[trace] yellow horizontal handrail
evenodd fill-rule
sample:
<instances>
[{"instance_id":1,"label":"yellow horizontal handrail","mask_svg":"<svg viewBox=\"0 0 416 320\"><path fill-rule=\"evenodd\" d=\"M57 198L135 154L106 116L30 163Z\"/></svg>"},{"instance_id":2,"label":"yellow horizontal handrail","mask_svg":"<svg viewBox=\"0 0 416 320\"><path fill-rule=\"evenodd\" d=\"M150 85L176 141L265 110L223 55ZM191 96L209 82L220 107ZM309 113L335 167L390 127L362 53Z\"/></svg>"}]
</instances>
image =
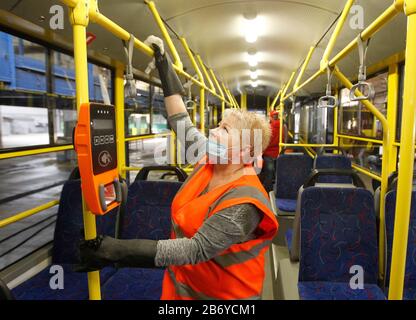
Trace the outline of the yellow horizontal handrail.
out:
<instances>
[{"instance_id":1,"label":"yellow horizontal handrail","mask_svg":"<svg viewBox=\"0 0 416 320\"><path fill-rule=\"evenodd\" d=\"M67 146L55 147L43 148L20 151L8 152L0 154L0 160L3 159L17 158L18 157L31 156L41 154L51 153L55 152L59 152L73 149L73 145L65 145Z\"/></svg>"},{"instance_id":2,"label":"yellow horizontal handrail","mask_svg":"<svg viewBox=\"0 0 416 320\"><path fill-rule=\"evenodd\" d=\"M125 138L124 140L127 142L142 140L157 138L161 138L170 136L173 134L170 132L168 133L154 134L148 135L144 135L133 137Z\"/></svg>"},{"instance_id":3,"label":"yellow horizontal handrail","mask_svg":"<svg viewBox=\"0 0 416 320\"><path fill-rule=\"evenodd\" d=\"M14 215L11 217L4 219L0 221L0 228L2 228L6 226L26 218L43 211L55 206L59 204L59 200L55 200L53 201L52 201L42 205Z\"/></svg>"},{"instance_id":4,"label":"yellow horizontal handrail","mask_svg":"<svg viewBox=\"0 0 416 320\"><path fill-rule=\"evenodd\" d=\"M290 144L282 143L281 146L286 147L320 147L337 147L337 145L333 144L310 144L306 143L298 144Z\"/></svg>"},{"instance_id":5,"label":"yellow horizontal handrail","mask_svg":"<svg viewBox=\"0 0 416 320\"><path fill-rule=\"evenodd\" d=\"M358 165L354 164L352 164L352 167L356 170L376 180L380 182L382 181L382 177L373 173L370 171Z\"/></svg>"},{"instance_id":6,"label":"yellow horizontal handrail","mask_svg":"<svg viewBox=\"0 0 416 320\"><path fill-rule=\"evenodd\" d=\"M338 135L339 138L343 138L353 140L368 142L376 144L378 144L382 145L384 141L380 140L373 139L367 138L354 136L339 134Z\"/></svg>"}]
</instances>

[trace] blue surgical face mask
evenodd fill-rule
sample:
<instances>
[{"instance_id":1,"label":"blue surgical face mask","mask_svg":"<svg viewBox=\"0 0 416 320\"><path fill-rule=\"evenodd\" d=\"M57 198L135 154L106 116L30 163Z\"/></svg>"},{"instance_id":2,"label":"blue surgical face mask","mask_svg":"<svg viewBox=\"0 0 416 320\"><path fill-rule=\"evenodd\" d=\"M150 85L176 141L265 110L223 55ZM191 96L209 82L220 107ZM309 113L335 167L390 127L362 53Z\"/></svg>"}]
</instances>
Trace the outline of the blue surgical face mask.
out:
<instances>
[{"instance_id":1,"label":"blue surgical face mask","mask_svg":"<svg viewBox=\"0 0 416 320\"><path fill-rule=\"evenodd\" d=\"M228 148L222 144L210 139L208 139L207 144L207 153L212 156L223 160L228 160L228 149L231 149L229 148Z\"/></svg>"}]
</instances>

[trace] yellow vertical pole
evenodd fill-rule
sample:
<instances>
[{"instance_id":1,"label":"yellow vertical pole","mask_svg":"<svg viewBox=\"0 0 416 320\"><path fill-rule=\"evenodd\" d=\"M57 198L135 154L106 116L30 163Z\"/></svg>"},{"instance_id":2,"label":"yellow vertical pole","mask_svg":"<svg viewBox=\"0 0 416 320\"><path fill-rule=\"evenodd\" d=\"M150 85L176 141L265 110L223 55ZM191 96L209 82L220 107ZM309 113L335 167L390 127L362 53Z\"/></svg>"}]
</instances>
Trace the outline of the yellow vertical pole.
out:
<instances>
[{"instance_id":1,"label":"yellow vertical pole","mask_svg":"<svg viewBox=\"0 0 416 320\"><path fill-rule=\"evenodd\" d=\"M389 157L387 161L383 161L382 166L386 166L387 170L384 173L388 176L396 170L397 153L397 149L394 145L396 135L398 98L399 90L399 72L398 63L393 65L389 66L388 84L388 94L387 119L390 133L389 136L389 141L387 145ZM379 238L379 277L384 280L385 274L385 199L380 196L380 215Z\"/></svg>"},{"instance_id":2,"label":"yellow vertical pole","mask_svg":"<svg viewBox=\"0 0 416 320\"><path fill-rule=\"evenodd\" d=\"M86 28L89 22L88 13L89 0L79 0L74 8L70 8L69 12L70 16L70 20L73 27L74 55L75 69L76 94L77 110L79 110L81 104L89 102L88 73L87 51L86 36ZM95 216L89 211L83 197L83 216L85 235L85 240L90 240L96 238L96 223ZM100 280L99 271L88 272L88 278L89 298L92 300L101 300Z\"/></svg>"},{"instance_id":3,"label":"yellow vertical pole","mask_svg":"<svg viewBox=\"0 0 416 320\"><path fill-rule=\"evenodd\" d=\"M192 112L192 121L195 126L196 126L197 118L197 114L198 110L197 110L196 106L195 106Z\"/></svg>"},{"instance_id":4,"label":"yellow vertical pole","mask_svg":"<svg viewBox=\"0 0 416 320\"><path fill-rule=\"evenodd\" d=\"M269 95L267 98L267 116L270 114L271 110L271 99Z\"/></svg>"},{"instance_id":5,"label":"yellow vertical pole","mask_svg":"<svg viewBox=\"0 0 416 320\"><path fill-rule=\"evenodd\" d=\"M221 118L225 117L224 116L225 110L225 104L226 104L224 100L221 102Z\"/></svg>"},{"instance_id":6,"label":"yellow vertical pole","mask_svg":"<svg viewBox=\"0 0 416 320\"><path fill-rule=\"evenodd\" d=\"M171 130L171 134L168 139L169 139L170 159L169 163L172 165L176 165L177 164L176 157L176 150L179 150L175 148L176 146L175 142L176 140L176 136L173 130ZM179 149L179 144L178 147ZM179 163L180 165L180 162Z\"/></svg>"},{"instance_id":7,"label":"yellow vertical pole","mask_svg":"<svg viewBox=\"0 0 416 320\"><path fill-rule=\"evenodd\" d=\"M214 120L213 118L214 122L213 120L214 124L213 122L214 127L216 127L218 123L218 111L216 106L214 106L213 109L213 114Z\"/></svg>"},{"instance_id":8,"label":"yellow vertical pole","mask_svg":"<svg viewBox=\"0 0 416 320\"><path fill-rule=\"evenodd\" d=\"M205 135L205 90L204 88L200 88L200 125L200 129L201 133Z\"/></svg>"},{"instance_id":9,"label":"yellow vertical pole","mask_svg":"<svg viewBox=\"0 0 416 320\"><path fill-rule=\"evenodd\" d=\"M333 133L333 140L332 144L335 146L339 146L338 131L338 116L339 108L337 107L333 109L334 114L333 115L334 123L333 128L334 132ZM339 90L338 85L336 85L335 90L335 95L337 100L339 100ZM334 149L334 153L337 154L340 152Z\"/></svg>"},{"instance_id":10,"label":"yellow vertical pole","mask_svg":"<svg viewBox=\"0 0 416 320\"><path fill-rule=\"evenodd\" d=\"M406 51L406 61L405 70L402 126L401 137L400 160L398 178L396 211L394 229L394 233L390 279L389 296L389 300L399 300L403 299L404 280L406 265L406 261L409 227L412 192L413 174L415 154L414 145L416 136L415 135L416 109L415 111L416 99L416 92L414 89L416 86L416 38L413 31L416 30L416 0L405 0L405 12L408 17Z\"/></svg>"},{"instance_id":11,"label":"yellow vertical pole","mask_svg":"<svg viewBox=\"0 0 416 320\"><path fill-rule=\"evenodd\" d=\"M115 103L116 119L117 141L117 156L118 170L120 175L125 179L126 177L126 173L123 169L126 165L126 160L125 137L125 129L124 114L125 110L124 91L124 70L125 66L121 63L117 63L115 73Z\"/></svg>"},{"instance_id":12,"label":"yellow vertical pole","mask_svg":"<svg viewBox=\"0 0 416 320\"><path fill-rule=\"evenodd\" d=\"M242 110L247 110L247 93L242 93L241 96L241 100L240 105Z\"/></svg>"},{"instance_id":13,"label":"yellow vertical pole","mask_svg":"<svg viewBox=\"0 0 416 320\"><path fill-rule=\"evenodd\" d=\"M391 148L389 160L389 175L396 170L397 160L397 154L398 150L397 146L394 146L397 134L397 112L399 97L399 80L400 76L399 71L399 66L396 62L395 64L389 66L388 85L388 90L387 113L387 118L391 134L390 137L390 144Z\"/></svg>"},{"instance_id":14,"label":"yellow vertical pole","mask_svg":"<svg viewBox=\"0 0 416 320\"><path fill-rule=\"evenodd\" d=\"M283 142L283 137L284 119L283 120L284 112L284 105L283 101L281 101L280 106L280 111L279 109L280 117L280 124L279 141L279 155L282 150L282 144L286 142L284 140Z\"/></svg>"}]
</instances>

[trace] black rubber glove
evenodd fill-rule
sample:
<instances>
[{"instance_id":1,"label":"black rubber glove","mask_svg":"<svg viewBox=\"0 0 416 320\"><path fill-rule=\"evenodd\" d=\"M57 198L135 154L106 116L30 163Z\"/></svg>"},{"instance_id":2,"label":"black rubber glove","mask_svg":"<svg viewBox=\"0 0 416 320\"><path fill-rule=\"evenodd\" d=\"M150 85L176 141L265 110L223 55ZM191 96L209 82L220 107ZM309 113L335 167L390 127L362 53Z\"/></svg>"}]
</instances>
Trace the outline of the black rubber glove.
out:
<instances>
[{"instance_id":1,"label":"black rubber glove","mask_svg":"<svg viewBox=\"0 0 416 320\"><path fill-rule=\"evenodd\" d=\"M184 95L185 91L179 78L176 72L173 67L171 60L169 56L166 52L162 55L160 49L156 44L152 44L155 54L155 65L158 70L160 79L162 84L162 88L164 93L164 97L168 97L177 94Z\"/></svg>"},{"instance_id":2,"label":"black rubber glove","mask_svg":"<svg viewBox=\"0 0 416 320\"><path fill-rule=\"evenodd\" d=\"M153 240L144 240L140 239L128 240L122 240L116 239L106 236L99 236L93 240L81 240L79 247L80 249L80 264L74 268L76 272L89 272L101 269L107 266L111 266L119 268L129 267L136 268L156 268L154 260L156 255L157 241Z\"/></svg>"}]
</instances>

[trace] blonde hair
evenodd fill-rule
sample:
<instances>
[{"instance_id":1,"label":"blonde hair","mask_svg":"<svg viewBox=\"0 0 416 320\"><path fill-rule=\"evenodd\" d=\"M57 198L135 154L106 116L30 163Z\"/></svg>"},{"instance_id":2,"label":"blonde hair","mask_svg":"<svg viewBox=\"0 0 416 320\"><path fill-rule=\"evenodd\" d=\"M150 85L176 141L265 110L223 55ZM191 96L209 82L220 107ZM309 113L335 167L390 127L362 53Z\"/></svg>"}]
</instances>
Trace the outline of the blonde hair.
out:
<instances>
[{"instance_id":1,"label":"blonde hair","mask_svg":"<svg viewBox=\"0 0 416 320\"><path fill-rule=\"evenodd\" d=\"M253 153L256 149L254 146L261 144L261 153L268 147L271 139L271 129L270 125L266 120L266 119L257 114L240 109L226 109L222 119L230 121L234 129L243 130L250 130L250 145ZM255 134L255 130L261 131L261 135ZM251 154L256 157L261 154Z\"/></svg>"}]
</instances>

